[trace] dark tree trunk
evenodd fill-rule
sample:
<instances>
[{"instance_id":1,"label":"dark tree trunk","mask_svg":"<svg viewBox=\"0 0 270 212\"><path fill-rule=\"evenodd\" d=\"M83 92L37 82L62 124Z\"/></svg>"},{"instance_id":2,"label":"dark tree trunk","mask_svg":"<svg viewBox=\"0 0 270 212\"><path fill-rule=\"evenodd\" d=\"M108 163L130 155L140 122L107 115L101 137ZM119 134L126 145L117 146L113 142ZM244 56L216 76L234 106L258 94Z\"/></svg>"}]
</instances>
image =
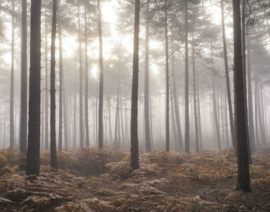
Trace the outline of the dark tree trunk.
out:
<instances>
[{"instance_id":1,"label":"dark tree trunk","mask_svg":"<svg viewBox=\"0 0 270 212\"><path fill-rule=\"evenodd\" d=\"M247 119L246 125L247 135L248 149L249 159L249 163L252 163L251 155L250 142L249 133L248 116L247 99L246 79L246 1L248 0L242 0L242 62L244 77L244 83L245 105L244 109L246 114L246 121Z\"/></svg>"},{"instance_id":2,"label":"dark tree trunk","mask_svg":"<svg viewBox=\"0 0 270 212\"><path fill-rule=\"evenodd\" d=\"M12 27L11 44L11 70L10 87L10 148L14 148L15 143L14 134L14 52L15 30L15 24L14 15L12 15ZM14 14L14 0L12 0L12 11Z\"/></svg>"},{"instance_id":3,"label":"dark tree trunk","mask_svg":"<svg viewBox=\"0 0 270 212\"><path fill-rule=\"evenodd\" d=\"M144 111L145 115L144 119L145 123L144 122L145 128L145 138L146 152L151 152L152 147L151 149L150 129L150 124L149 117L150 119L149 112L149 35L150 23L150 19L149 12L150 4L148 1L147 6L146 17L146 21L145 48L145 81L144 100Z\"/></svg>"},{"instance_id":4,"label":"dark tree trunk","mask_svg":"<svg viewBox=\"0 0 270 212\"><path fill-rule=\"evenodd\" d=\"M250 182L249 168L248 149L247 134L248 132L246 127L247 123L245 110L242 109L245 108L245 97L244 74L242 60L242 54L241 31L241 23L240 4L240 0L233 0L233 18L234 40L234 78L235 110L236 130L237 150L238 172L238 178L237 185L236 189L238 189L246 192L251 191Z\"/></svg>"},{"instance_id":5,"label":"dark tree trunk","mask_svg":"<svg viewBox=\"0 0 270 212\"><path fill-rule=\"evenodd\" d=\"M51 89L50 88L51 96L51 121L50 119L51 127L51 146L50 150L51 160L50 164L51 166L51 170L57 172L57 161L56 142L56 97L55 78L55 63L56 65L55 58L55 45L56 33L57 13L57 0L53 0L53 8L52 25L51 44L51 83L50 81Z\"/></svg>"},{"instance_id":6,"label":"dark tree trunk","mask_svg":"<svg viewBox=\"0 0 270 212\"><path fill-rule=\"evenodd\" d=\"M41 0L31 0L31 17L30 48L30 68L29 91L29 106L28 137L27 164L27 169L26 173L28 176L32 175L39 176L40 168L40 109L41 91L40 87L41 83L41 50L41 28Z\"/></svg>"},{"instance_id":7,"label":"dark tree trunk","mask_svg":"<svg viewBox=\"0 0 270 212\"><path fill-rule=\"evenodd\" d=\"M102 16L101 11L100 0L98 0L98 24L99 42L99 119L98 138L98 146L101 150L103 147L103 49L102 30Z\"/></svg>"},{"instance_id":8,"label":"dark tree trunk","mask_svg":"<svg viewBox=\"0 0 270 212\"><path fill-rule=\"evenodd\" d=\"M85 12L85 75L86 73L85 78L85 120L86 138L86 146L90 146L89 131L89 125L88 108L88 54L87 56L88 48L87 29L87 10L86 5L84 6Z\"/></svg>"},{"instance_id":9,"label":"dark tree trunk","mask_svg":"<svg viewBox=\"0 0 270 212\"><path fill-rule=\"evenodd\" d=\"M254 127L253 110L253 102L252 91L251 74L251 69L250 52L250 47L249 36L247 36L247 68L248 86L248 108L249 126L249 133L251 152L254 153L256 152L255 138Z\"/></svg>"},{"instance_id":10,"label":"dark tree trunk","mask_svg":"<svg viewBox=\"0 0 270 212\"><path fill-rule=\"evenodd\" d=\"M170 101L169 80L169 55L168 38L168 20L167 9L168 11L167 4L167 0L165 0L165 46L166 64L166 101L166 114L165 112L166 120L165 125L166 130L165 134L166 138L166 151L169 151L170 149L170 134L169 129L170 131L169 124L169 105Z\"/></svg>"},{"instance_id":11,"label":"dark tree trunk","mask_svg":"<svg viewBox=\"0 0 270 212\"><path fill-rule=\"evenodd\" d=\"M20 152L21 156L20 161L20 169L25 170L26 168L26 164L25 157L27 149L27 97L27 83L28 85L27 78L27 0L22 0L22 24L21 45L21 106L20 110L21 110L20 116L21 114L20 121Z\"/></svg>"},{"instance_id":12,"label":"dark tree trunk","mask_svg":"<svg viewBox=\"0 0 270 212\"><path fill-rule=\"evenodd\" d=\"M62 43L62 35L60 21L60 14L59 12L60 0L58 0L58 27L59 45L59 131L58 150L61 151L62 151L63 145L63 62Z\"/></svg>"},{"instance_id":13,"label":"dark tree trunk","mask_svg":"<svg viewBox=\"0 0 270 212\"><path fill-rule=\"evenodd\" d=\"M185 0L184 4L185 16L185 152L188 153L190 152L190 135L189 116L189 60L188 41L189 43L188 34L188 0Z\"/></svg>"},{"instance_id":14,"label":"dark tree trunk","mask_svg":"<svg viewBox=\"0 0 270 212\"><path fill-rule=\"evenodd\" d=\"M223 4L224 0L221 0L221 6L222 22L222 26L223 44L224 57L225 69L226 80L227 96L229 110L229 114L230 126L232 142L234 148L236 149L235 130L235 126L233 115L232 101L230 87L230 82L229 71L228 62L227 49L227 45L225 29L224 12L224 8Z\"/></svg>"},{"instance_id":15,"label":"dark tree trunk","mask_svg":"<svg viewBox=\"0 0 270 212\"><path fill-rule=\"evenodd\" d=\"M138 133L138 94L139 72L139 37L140 15L140 0L136 0L135 3L135 8L134 29L134 34L133 65L133 69L132 86L131 107L131 134L130 132L131 140L131 167L134 171L135 170L139 168L139 154Z\"/></svg>"},{"instance_id":16,"label":"dark tree trunk","mask_svg":"<svg viewBox=\"0 0 270 212\"><path fill-rule=\"evenodd\" d=\"M82 50L81 33L81 29L80 12L80 7L78 4L78 12L79 32L78 31L79 37L79 73L80 71L79 86L80 86L79 89L79 124L80 144L80 148L83 148L83 95L82 97L83 93L82 88L83 87L82 83L83 79L82 66Z\"/></svg>"}]
</instances>

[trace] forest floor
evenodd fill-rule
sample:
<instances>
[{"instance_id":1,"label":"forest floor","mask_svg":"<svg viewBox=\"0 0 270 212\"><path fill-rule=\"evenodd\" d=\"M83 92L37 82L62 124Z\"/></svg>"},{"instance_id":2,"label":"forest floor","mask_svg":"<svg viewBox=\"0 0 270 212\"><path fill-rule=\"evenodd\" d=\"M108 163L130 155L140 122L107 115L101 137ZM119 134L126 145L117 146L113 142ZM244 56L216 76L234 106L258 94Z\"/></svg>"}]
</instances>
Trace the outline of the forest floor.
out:
<instances>
[{"instance_id":1,"label":"forest floor","mask_svg":"<svg viewBox=\"0 0 270 212\"><path fill-rule=\"evenodd\" d=\"M49 161L49 152L41 152L41 172L38 180L28 181L24 172L18 172L18 152L14 150L0 150L0 212L6 212L36 212L61 212L118 211L139 211L143 212L152 211L170 212L175 211L187 211L222 212L255 211L262 212L270 211L270 155L266 153L253 156L253 163L250 168L252 192L246 193L234 190L236 185L237 171L236 158L233 150L224 151L218 154L209 153L193 154L159 151L140 154L140 169L130 173L129 164L129 154L124 152L108 150L99 150L91 148L87 148L76 152L63 152L58 155L58 163L59 169L57 174L50 172Z\"/></svg>"}]
</instances>

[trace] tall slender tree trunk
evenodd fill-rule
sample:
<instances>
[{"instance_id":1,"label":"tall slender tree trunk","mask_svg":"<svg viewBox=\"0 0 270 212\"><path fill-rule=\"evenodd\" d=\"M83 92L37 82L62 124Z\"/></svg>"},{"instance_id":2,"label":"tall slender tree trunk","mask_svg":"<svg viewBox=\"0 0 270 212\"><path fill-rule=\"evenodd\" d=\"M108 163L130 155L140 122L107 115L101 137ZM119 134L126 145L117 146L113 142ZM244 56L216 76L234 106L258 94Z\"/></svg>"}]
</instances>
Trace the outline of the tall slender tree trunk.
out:
<instances>
[{"instance_id":1,"label":"tall slender tree trunk","mask_svg":"<svg viewBox=\"0 0 270 212\"><path fill-rule=\"evenodd\" d=\"M234 148L236 149L235 128L234 124L235 126L233 115L232 100L231 96L230 83L229 69L228 64L227 47L226 34L225 30L224 11L224 4L223 6L224 0L221 0L221 6L222 22L222 26L223 44L224 57L225 69L226 80L227 96L229 110L229 114L230 126L232 142Z\"/></svg>"},{"instance_id":2,"label":"tall slender tree trunk","mask_svg":"<svg viewBox=\"0 0 270 212\"><path fill-rule=\"evenodd\" d=\"M200 151L199 142L198 122L197 111L196 91L196 75L195 58L195 43L194 39L195 23L195 16L193 13L193 24L192 41L192 55L193 73L193 93L194 111L194 115L195 133L195 140L196 152L198 153Z\"/></svg>"},{"instance_id":3,"label":"tall slender tree trunk","mask_svg":"<svg viewBox=\"0 0 270 212\"><path fill-rule=\"evenodd\" d=\"M27 0L22 0L22 24L21 45L21 101L20 116L21 114L20 121L20 152L21 156L20 161L20 169L25 170L26 168L26 162L24 157L26 156L27 148L27 96L27 86L28 82L27 81Z\"/></svg>"},{"instance_id":4,"label":"tall slender tree trunk","mask_svg":"<svg viewBox=\"0 0 270 212\"><path fill-rule=\"evenodd\" d=\"M14 50L15 32L15 23L14 16L12 13L12 27L11 44L11 70L10 87L10 148L14 148L15 144L14 133L14 55ZM12 11L14 14L14 0L12 0Z\"/></svg>"},{"instance_id":5,"label":"tall slender tree trunk","mask_svg":"<svg viewBox=\"0 0 270 212\"><path fill-rule=\"evenodd\" d=\"M61 151L62 151L63 145L63 61L62 42L62 36L60 20L60 15L59 11L60 5L60 0L58 0L57 4L58 10L58 16L57 14L58 20L58 27L59 45L59 131L58 150Z\"/></svg>"},{"instance_id":6,"label":"tall slender tree trunk","mask_svg":"<svg viewBox=\"0 0 270 212\"><path fill-rule=\"evenodd\" d=\"M103 49L102 30L102 16L101 11L100 0L98 0L98 24L99 42L99 120L98 139L98 146L101 150L103 147Z\"/></svg>"},{"instance_id":7,"label":"tall slender tree trunk","mask_svg":"<svg viewBox=\"0 0 270 212\"><path fill-rule=\"evenodd\" d=\"M249 166L248 145L247 138L248 140L247 133L248 135L247 126L247 122L245 110L242 109L245 108L245 92L244 77L244 73L242 61L242 52L241 29L241 21L240 4L240 0L233 0L233 18L234 40L234 81L235 107L236 129L237 149L238 173L237 190L247 191L245 192L251 191L250 183Z\"/></svg>"},{"instance_id":8,"label":"tall slender tree trunk","mask_svg":"<svg viewBox=\"0 0 270 212\"><path fill-rule=\"evenodd\" d=\"M198 82L196 88L197 92L196 90L198 107L197 109L198 111L198 124L199 140L200 148L200 152L202 152L203 148L202 130L201 113L201 107L200 92L199 85Z\"/></svg>"},{"instance_id":9,"label":"tall slender tree trunk","mask_svg":"<svg viewBox=\"0 0 270 212\"><path fill-rule=\"evenodd\" d=\"M260 128L261 136L262 144L265 145L266 145L265 129L264 126L264 119L263 106L263 102L261 88L258 87L258 106L259 120Z\"/></svg>"},{"instance_id":10,"label":"tall slender tree trunk","mask_svg":"<svg viewBox=\"0 0 270 212\"><path fill-rule=\"evenodd\" d=\"M57 172L57 161L56 142L56 101L55 74L55 67L56 63L55 58L55 45L56 33L57 13L57 0L53 0L53 8L52 25L51 44L51 81L50 83L51 87L50 91L51 103L51 121L50 119L51 127L51 141L50 156L51 154L50 160L51 170Z\"/></svg>"},{"instance_id":11,"label":"tall slender tree trunk","mask_svg":"<svg viewBox=\"0 0 270 212\"><path fill-rule=\"evenodd\" d=\"M254 127L253 108L253 102L252 91L251 74L251 69L250 52L250 45L249 36L247 36L247 68L248 86L248 108L249 126L249 133L251 152L254 153L256 152L255 138Z\"/></svg>"},{"instance_id":12,"label":"tall slender tree trunk","mask_svg":"<svg viewBox=\"0 0 270 212\"><path fill-rule=\"evenodd\" d=\"M145 77L144 104L144 111L145 115L144 118L145 124L144 122L145 128L145 138L146 152L151 152L151 147L150 128L150 124L149 117L150 119L149 112L149 37L150 21L149 10L150 6L150 2L148 2L146 6L147 6L146 17L146 21L145 48Z\"/></svg>"},{"instance_id":13,"label":"tall slender tree trunk","mask_svg":"<svg viewBox=\"0 0 270 212\"><path fill-rule=\"evenodd\" d=\"M246 77L246 1L248 0L242 0L242 58L244 78L244 83L245 105L244 109L246 114L246 121L247 119L246 126L247 133L248 149L249 159L249 163L252 163L251 155L250 142L249 133L248 116L247 99L247 91L246 87L247 82Z\"/></svg>"},{"instance_id":14,"label":"tall slender tree trunk","mask_svg":"<svg viewBox=\"0 0 270 212\"><path fill-rule=\"evenodd\" d=\"M258 82L257 73L255 73L255 115L256 131L256 144L259 145L260 145L259 136L259 125L258 110L258 101L259 103L258 94Z\"/></svg>"},{"instance_id":15,"label":"tall slender tree trunk","mask_svg":"<svg viewBox=\"0 0 270 212\"><path fill-rule=\"evenodd\" d=\"M185 16L185 152L188 153L190 152L190 137L189 110L189 54L188 45L189 41L188 36L188 0L185 0L184 4Z\"/></svg>"},{"instance_id":16,"label":"tall slender tree trunk","mask_svg":"<svg viewBox=\"0 0 270 212\"><path fill-rule=\"evenodd\" d=\"M77 101L76 88L76 84L74 87L74 111L73 130L74 131L73 134L73 147L74 151L76 149L77 133L77 123L76 125L77 121ZM75 83L76 81L76 76L75 78Z\"/></svg>"},{"instance_id":17,"label":"tall slender tree trunk","mask_svg":"<svg viewBox=\"0 0 270 212\"><path fill-rule=\"evenodd\" d=\"M131 131L130 135L131 141L131 167L134 171L135 170L139 168L139 154L138 133L138 94L139 72L139 37L140 15L140 0L136 0L135 3L135 8L134 29L134 35L133 62L133 69L132 86L131 107L131 125L130 131Z\"/></svg>"},{"instance_id":18,"label":"tall slender tree trunk","mask_svg":"<svg viewBox=\"0 0 270 212\"><path fill-rule=\"evenodd\" d=\"M86 146L90 146L89 131L89 125L88 108L88 73L88 50L87 27L87 11L86 4L84 5L85 13L85 74L86 72L85 79L85 120L86 138Z\"/></svg>"},{"instance_id":19,"label":"tall slender tree trunk","mask_svg":"<svg viewBox=\"0 0 270 212\"><path fill-rule=\"evenodd\" d=\"M64 113L64 124L65 140L65 149L69 149L69 126L68 122L69 124L68 114L69 106L68 99L68 95L66 93L65 81L64 72L63 75L63 97L64 107L63 105Z\"/></svg>"},{"instance_id":20,"label":"tall slender tree trunk","mask_svg":"<svg viewBox=\"0 0 270 212\"><path fill-rule=\"evenodd\" d=\"M48 63L48 43L47 34L48 30L47 15L45 10L45 150L48 150L49 148L49 84Z\"/></svg>"},{"instance_id":21,"label":"tall slender tree trunk","mask_svg":"<svg viewBox=\"0 0 270 212\"><path fill-rule=\"evenodd\" d=\"M108 94L107 97L108 113L109 117L109 139L111 143L112 141L112 132L111 117L111 101L110 94Z\"/></svg>"},{"instance_id":22,"label":"tall slender tree trunk","mask_svg":"<svg viewBox=\"0 0 270 212\"><path fill-rule=\"evenodd\" d=\"M28 137L27 164L27 169L26 173L28 176L32 175L39 176L40 168L40 111L41 89L40 90L41 78L41 32L41 0L31 0L31 17L30 24L31 28L30 37L30 68L29 91L29 106Z\"/></svg>"},{"instance_id":23,"label":"tall slender tree trunk","mask_svg":"<svg viewBox=\"0 0 270 212\"><path fill-rule=\"evenodd\" d=\"M81 33L81 28L80 11L80 7L78 4L78 16L79 30L78 35L79 33L79 70L80 74L79 83L79 103L79 126L80 132L79 130L80 138L80 148L83 148L83 98L82 93L83 93L82 89L83 85L83 79L82 60L82 50Z\"/></svg>"},{"instance_id":24,"label":"tall slender tree trunk","mask_svg":"<svg viewBox=\"0 0 270 212\"><path fill-rule=\"evenodd\" d=\"M166 118L165 126L166 132L165 131L166 141L166 151L169 151L170 149L170 137L169 114L170 93L169 88L169 52L168 35L168 15L167 0L165 0L165 46L166 64L166 102L166 110L165 114Z\"/></svg>"}]
</instances>

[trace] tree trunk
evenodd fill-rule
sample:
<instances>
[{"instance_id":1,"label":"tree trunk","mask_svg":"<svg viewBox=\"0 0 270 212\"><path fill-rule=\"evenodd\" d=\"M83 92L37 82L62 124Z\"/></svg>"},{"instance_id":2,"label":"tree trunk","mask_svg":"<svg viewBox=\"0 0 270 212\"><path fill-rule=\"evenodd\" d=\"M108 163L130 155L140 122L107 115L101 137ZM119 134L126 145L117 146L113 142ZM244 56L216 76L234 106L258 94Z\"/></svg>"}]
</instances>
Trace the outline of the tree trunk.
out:
<instances>
[{"instance_id":1,"label":"tree trunk","mask_svg":"<svg viewBox=\"0 0 270 212\"><path fill-rule=\"evenodd\" d=\"M251 69L250 52L250 47L249 36L247 36L247 68L248 86L248 106L249 128L249 133L251 152L254 153L256 152L255 138L254 127L253 110L253 104L252 91L251 74Z\"/></svg>"},{"instance_id":2,"label":"tree trunk","mask_svg":"<svg viewBox=\"0 0 270 212\"><path fill-rule=\"evenodd\" d=\"M190 135L189 116L189 58L188 53L189 55L188 46L189 41L188 36L188 0L185 0L184 4L185 16L185 152L188 153L190 152Z\"/></svg>"},{"instance_id":3,"label":"tree trunk","mask_svg":"<svg viewBox=\"0 0 270 212\"><path fill-rule=\"evenodd\" d=\"M20 152L21 156L20 161L20 169L25 170L26 168L26 163L25 158L27 150L27 99L27 83L28 85L27 78L27 0L22 0L22 24L21 45L21 101L20 116L21 114L20 121Z\"/></svg>"},{"instance_id":4,"label":"tree trunk","mask_svg":"<svg viewBox=\"0 0 270 212\"><path fill-rule=\"evenodd\" d=\"M90 146L89 133L89 125L88 108L88 47L87 30L87 12L86 3L84 7L85 11L85 74L86 72L85 81L85 120L86 138L86 146Z\"/></svg>"},{"instance_id":5,"label":"tree trunk","mask_svg":"<svg viewBox=\"0 0 270 212\"><path fill-rule=\"evenodd\" d=\"M170 149L170 135L169 118L169 105L170 101L169 80L169 54L168 37L168 17L167 13L168 11L167 4L167 0L165 0L165 46L166 64L166 101L166 110L165 114L166 118L165 126L166 130L165 134L166 138L166 151L169 151Z\"/></svg>"},{"instance_id":6,"label":"tree trunk","mask_svg":"<svg viewBox=\"0 0 270 212\"><path fill-rule=\"evenodd\" d=\"M247 126L246 114L244 109L245 107L245 97L244 74L242 60L242 54L241 31L241 23L240 4L240 0L233 0L233 18L234 40L234 81L235 107L236 129L237 150L238 172L238 178L237 185L236 189L248 192L251 191L250 184L249 166L248 151L247 133L248 133L246 126Z\"/></svg>"},{"instance_id":7,"label":"tree trunk","mask_svg":"<svg viewBox=\"0 0 270 212\"><path fill-rule=\"evenodd\" d=\"M228 101L229 113L230 126L232 142L234 148L236 149L235 130L235 126L233 115L232 101L230 87L230 82L229 71L228 62L227 49L227 45L225 29L224 12L224 8L223 4L224 0L221 0L221 4L222 24L223 45L224 56L225 70L226 79L227 97Z\"/></svg>"},{"instance_id":8,"label":"tree trunk","mask_svg":"<svg viewBox=\"0 0 270 212\"><path fill-rule=\"evenodd\" d=\"M199 142L198 125L197 109L196 94L196 75L195 58L195 44L194 39L195 23L194 24L195 18L193 13L193 25L192 42L192 55L193 73L193 93L194 111L194 115L195 133L195 137L196 151L198 154L200 150L199 146Z\"/></svg>"},{"instance_id":9,"label":"tree trunk","mask_svg":"<svg viewBox=\"0 0 270 212\"><path fill-rule=\"evenodd\" d=\"M111 118L111 101L110 94L108 94L107 97L108 113L109 113L109 139L111 143L112 141L112 133Z\"/></svg>"},{"instance_id":10,"label":"tree trunk","mask_svg":"<svg viewBox=\"0 0 270 212\"><path fill-rule=\"evenodd\" d=\"M41 0L31 0L31 17L30 48L30 68L29 91L29 106L28 137L27 164L27 169L26 173L28 176L32 175L39 176L40 168L40 109L41 91L40 87L41 81L41 50L40 52L41 46L41 20L40 22L41 16Z\"/></svg>"},{"instance_id":11,"label":"tree trunk","mask_svg":"<svg viewBox=\"0 0 270 212\"><path fill-rule=\"evenodd\" d=\"M100 0L98 0L98 24L99 42L99 69L100 67L99 74L99 121L98 140L98 146L101 150L103 147L103 49L102 30L102 17L100 4Z\"/></svg>"},{"instance_id":12,"label":"tree trunk","mask_svg":"<svg viewBox=\"0 0 270 212\"><path fill-rule=\"evenodd\" d=\"M197 96L197 100L198 110L197 108L198 112L198 124L199 140L200 148L200 152L202 152L203 148L202 132L201 115L201 108L200 93L199 86L198 82L196 88L197 92L196 90Z\"/></svg>"},{"instance_id":13,"label":"tree trunk","mask_svg":"<svg viewBox=\"0 0 270 212\"><path fill-rule=\"evenodd\" d=\"M74 133L73 131L73 147L74 151L76 149L77 133L77 123L76 125L77 121L77 105L76 101L77 103L76 90L76 84L74 87L74 116L73 125L74 123L73 129ZM76 75L75 77L75 83L76 81Z\"/></svg>"},{"instance_id":14,"label":"tree trunk","mask_svg":"<svg viewBox=\"0 0 270 212\"><path fill-rule=\"evenodd\" d=\"M133 64L133 69L132 86L131 107L131 131L130 135L131 139L131 167L134 171L135 170L139 168L139 154L138 133L138 94L139 72L139 37L140 15L140 0L136 0L135 3L135 8L134 29L134 33Z\"/></svg>"},{"instance_id":15,"label":"tree trunk","mask_svg":"<svg viewBox=\"0 0 270 212\"><path fill-rule=\"evenodd\" d=\"M56 100L55 77L55 63L56 65L55 58L55 46L56 32L57 12L57 0L53 0L53 8L52 25L51 44L51 90L50 88L51 96L51 119L50 124L51 122L51 149L50 147L51 153L50 151L51 156L51 160L50 164L51 166L51 170L57 172L57 162L56 143Z\"/></svg>"},{"instance_id":16,"label":"tree trunk","mask_svg":"<svg viewBox=\"0 0 270 212\"><path fill-rule=\"evenodd\" d=\"M78 4L78 13L79 33L78 31L79 37L79 70L80 74L79 83L80 88L79 89L79 126L80 132L79 130L80 137L79 142L80 140L80 148L83 148L83 107L82 84L83 77L82 68L82 52L81 35L81 29L80 12L80 7Z\"/></svg>"},{"instance_id":17,"label":"tree trunk","mask_svg":"<svg viewBox=\"0 0 270 212\"><path fill-rule=\"evenodd\" d=\"M146 21L145 48L145 81L144 100L144 109L145 117L144 115L145 134L145 138L146 152L151 152L151 143L150 134L149 109L149 37L150 21L149 10L150 6L150 2L147 3L146 20L144 21Z\"/></svg>"},{"instance_id":18,"label":"tree trunk","mask_svg":"<svg viewBox=\"0 0 270 212\"><path fill-rule=\"evenodd\" d=\"M63 145L63 62L62 43L62 35L60 21L60 14L59 12L60 0L58 0L58 27L59 45L59 131L58 150L61 151L62 151Z\"/></svg>"},{"instance_id":19,"label":"tree trunk","mask_svg":"<svg viewBox=\"0 0 270 212\"><path fill-rule=\"evenodd\" d=\"M46 11L45 12L45 48L45 150L48 150L49 148L49 84L48 63L48 42L47 38L48 26L47 20Z\"/></svg>"},{"instance_id":20,"label":"tree trunk","mask_svg":"<svg viewBox=\"0 0 270 212\"><path fill-rule=\"evenodd\" d=\"M12 41L11 42L11 70L10 87L10 148L14 148L15 143L14 134L14 58L14 52L15 30L15 23L14 16L12 13L12 33L11 37ZM12 0L12 11L14 14L14 0Z\"/></svg>"}]
</instances>

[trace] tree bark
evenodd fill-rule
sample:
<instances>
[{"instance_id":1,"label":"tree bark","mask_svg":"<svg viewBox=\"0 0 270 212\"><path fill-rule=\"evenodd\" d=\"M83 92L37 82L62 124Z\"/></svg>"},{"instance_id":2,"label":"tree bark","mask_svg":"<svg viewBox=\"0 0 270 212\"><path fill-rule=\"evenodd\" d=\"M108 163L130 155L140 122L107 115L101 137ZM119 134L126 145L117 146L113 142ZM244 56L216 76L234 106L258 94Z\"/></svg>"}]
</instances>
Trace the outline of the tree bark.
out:
<instances>
[{"instance_id":1,"label":"tree bark","mask_svg":"<svg viewBox=\"0 0 270 212\"><path fill-rule=\"evenodd\" d=\"M40 31L41 23L41 0L31 0L31 17L30 48L30 68L29 91L29 106L28 137L27 164L27 169L26 173L28 176L32 175L39 176L40 168L40 109L41 91L40 87L41 81L41 50L40 52L41 46L41 29Z\"/></svg>"},{"instance_id":2,"label":"tree bark","mask_svg":"<svg viewBox=\"0 0 270 212\"><path fill-rule=\"evenodd\" d=\"M51 89L50 88L51 96L51 121L50 119L51 127L51 137L50 160L51 170L57 172L57 161L56 142L56 99L55 76L55 63L56 65L55 58L55 45L56 33L57 13L57 0L53 0L53 6L52 25L51 44L51 83L50 81Z\"/></svg>"},{"instance_id":3,"label":"tree bark","mask_svg":"<svg viewBox=\"0 0 270 212\"><path fill-rule=\"evenodd\" d=\"M236 189L248 192L251 191L250 182L249 168L248 149L247 134L248 132L246 127L247 123L245 110L242 109L245 108L245 96L244 75L242 59L242 53L241 30L241 23L240 4L240 0L233 0L233 18L234 40L234 80L235 108L236 128L237 150L238 172L238 176L237 185Z\"/></svg>"},{"instance_id":4,"label":"tree bark","mask_svg":"<svg viewBox=\"0 0 270 212\"><path fill-rule=\"evenodd\" d=\"M26 168L26 163L25 158L27 150L27 97L27 83L28 85L27 78L27 0L22 0L22 20L21 24L22 24L21 45L21 98L20 103L21 109L20 107L21 112L20 113L21 117L20 118L20 152L21 156L20 161L20 169L25 170Z\"/></svg>"},{"instance_id":5,"label":"tree bark","mask_svg":"<svg viewBox=\"0 0 270 212\"><path fill-rule=\"evenodd\" d=\"M150 6L150 2L148 2L146 6L147 6L146 17L146 23L145 46L145 81L144 100L144 111L145 115L144 119L145 131L145 138L146 152L151 152L151 147L150 128L150 123L149 118L150 120L149 111L149 37L150 21L149 10Z\"/></svg>"},{"instance_id":6,"label":"tree bark","mask_svg":"<svg viewBox=\"0 0 270 212\"><path fill-rule=\"evenodd\" d=\"M249 36L247 36L247 68L248 86L248 106L249 128L249 133L251 152L254 153L256 152L255 138L254 127L253 108L253 102L252 91L251 74L251 69L250 52L250 45Z\"/></svg>"},{"instance_id":7,"label":"tree bark","mask_svg":"<svg viewBox=\"0 0 270 212\"><path fill-rule=\"evenodd\" d=\"M135 170L139 168L139 154L138 133L138 94L139 72L139 37L140 15L140 0L136 0L135 3L135 8L134 29L134 38L133 59L133 69L132 86L131 107L131 129L130 127L131 133L130 132L131 141L131 166L132 170Z\"/></svg>"},{"instance_id":8,"label":"tree bark","mask_svg":"<svg viewBox=\"0 0 270 212\"><path fill-rule=\"evenodd\" d=\"M102 30L102 16L101 11L100 0L98 0L98 24L99 42L99 119L98 142L98 146L101 150L103 147L103 49Z\"/></svg>"},{"instance_id":9,"label":"tree bark","mask_svg":"<svg viewBox=\"0 0 270 212\"><path fill-rule=\"evenodd\" d=\"M57 4L58 8L58 27L59 45L59 131L58 150L61 151L62 151L63 145L63 62L62 43L62 35L60 21L60 14L59 12L60 0L58 0Z\"/></svg>"}]
</instances>

